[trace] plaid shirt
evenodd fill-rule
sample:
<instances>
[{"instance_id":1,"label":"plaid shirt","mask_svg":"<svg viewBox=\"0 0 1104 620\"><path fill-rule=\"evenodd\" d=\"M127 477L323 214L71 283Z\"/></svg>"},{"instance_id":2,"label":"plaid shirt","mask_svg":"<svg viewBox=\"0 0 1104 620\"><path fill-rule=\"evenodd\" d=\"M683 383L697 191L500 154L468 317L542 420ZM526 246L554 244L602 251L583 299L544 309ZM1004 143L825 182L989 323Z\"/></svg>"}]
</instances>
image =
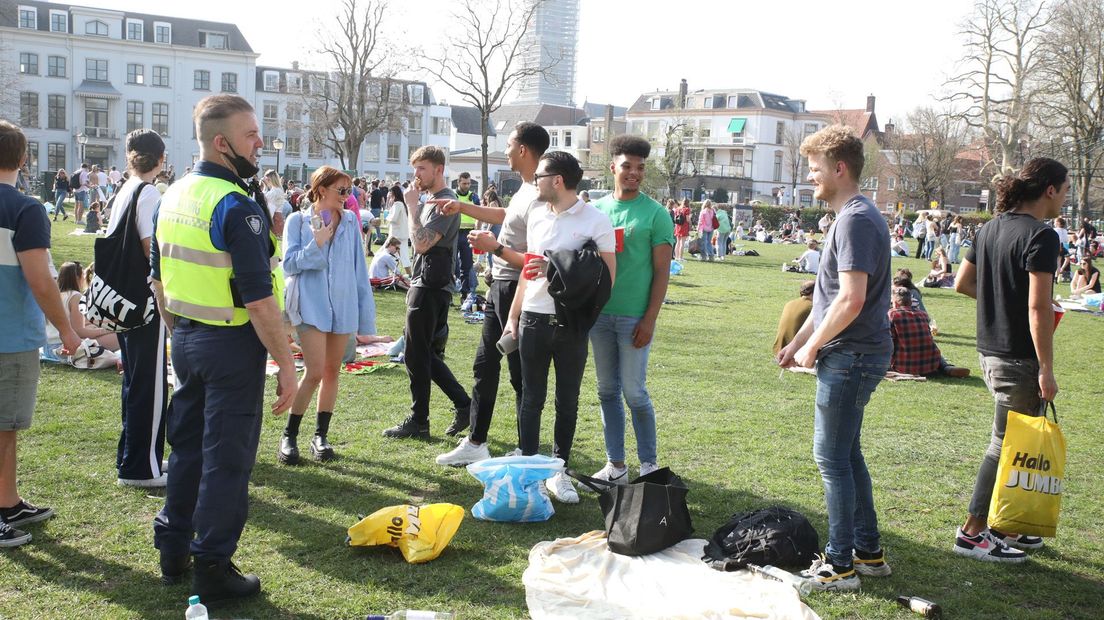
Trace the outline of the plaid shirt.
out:
<instances>
[{"instance_id":1,"label":"plaid shirt","mask_svg":"<svg viewBox=\"0 0 1104 620\"><path fill-rule=\"evenodd\" d=\"M894 307L888 313L894 346L890 369L901 374L926 375L937 372L942 364L942 355L932 337L927 313L917 309Z\"/></svg>"}]
</instances>

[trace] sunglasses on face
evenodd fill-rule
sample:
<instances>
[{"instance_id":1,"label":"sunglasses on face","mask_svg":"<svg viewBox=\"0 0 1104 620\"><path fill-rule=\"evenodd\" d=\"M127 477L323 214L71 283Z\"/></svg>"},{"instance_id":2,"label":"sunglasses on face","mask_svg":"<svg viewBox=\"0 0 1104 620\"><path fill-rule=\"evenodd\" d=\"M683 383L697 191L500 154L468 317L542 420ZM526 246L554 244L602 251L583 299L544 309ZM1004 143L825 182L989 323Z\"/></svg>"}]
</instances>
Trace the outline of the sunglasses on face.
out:
<instances>
[{"instance_id":1,"label":"sunglasses on face","mask_svg":"<svg viewBox=\"0 0 1104 620\"><path fill-rule=\"evenodd\" d=\"M341 188L337 188L336 190L338 194L342 196L346 196L349 195L352 190L348 187L343 187Z\"/></svg>"}]
</instances>

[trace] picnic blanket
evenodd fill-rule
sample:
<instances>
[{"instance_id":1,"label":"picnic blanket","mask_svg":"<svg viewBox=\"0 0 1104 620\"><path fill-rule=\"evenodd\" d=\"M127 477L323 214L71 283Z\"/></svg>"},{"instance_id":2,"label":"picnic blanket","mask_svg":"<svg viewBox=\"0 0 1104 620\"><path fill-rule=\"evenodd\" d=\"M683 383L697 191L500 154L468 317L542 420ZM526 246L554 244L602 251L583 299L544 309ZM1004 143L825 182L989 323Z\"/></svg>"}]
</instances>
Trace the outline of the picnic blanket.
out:
<instances>
[{"instance_id":1,"label":"picnic blanket","mask_svg":"<svg viewBox=\"0 0 1104 620\"><path fill-rule=\"evenodd\" d=\"M356 348L356 352L359 357L367 358L385 356L389 355L389 352L394 343L392 342L381 342L379 343L359 345Z\"/></svg>"},{"instance_id":2,"label":"picnic blanket","mask_svg":"<svg viewBox=\"0 0 1104 620\"><path fill-rule=\"evenodd\" d=\"M96 233L86 232L82 229L77 229L69 233L69 235L76 236L86 235L97 236L106 236L106 230L102 228Z\"/></svg>"},{"instance_id":3,"label":"picnic blanket","mask_svg":"<svg viewBox=\"0 0 1104 620\"><path fill-rule=\"evenodd\" d=\"M754 575L748 571L722 572L708 567L701 559L707 540L689 539L656 554L634 557L615 554L608 549L604 532L596 531L576 537L538 543L529 553L529 566L523 574L528 609L533 620L571 619L610 620L630 618L665 619L704 618L722 620L741 618L818 620L818 616L804 604L791 586Z\"/></svg>"},{"instance_id":4,"label":"picnic blanket","mask_svg":"<svg viewBox=\"0 0 1104 620\"><path fill-rule=\"evenodd\" d=\"M895 382L900 381L913 381L922 382L927 381L927 377L902 373L898 373L894 371L888 371L885 376L886 380ZM808 368L797 366L793 366L786 369L793 373L805 374L816 375L815 368Z\"/></svg>"}]
</instances>

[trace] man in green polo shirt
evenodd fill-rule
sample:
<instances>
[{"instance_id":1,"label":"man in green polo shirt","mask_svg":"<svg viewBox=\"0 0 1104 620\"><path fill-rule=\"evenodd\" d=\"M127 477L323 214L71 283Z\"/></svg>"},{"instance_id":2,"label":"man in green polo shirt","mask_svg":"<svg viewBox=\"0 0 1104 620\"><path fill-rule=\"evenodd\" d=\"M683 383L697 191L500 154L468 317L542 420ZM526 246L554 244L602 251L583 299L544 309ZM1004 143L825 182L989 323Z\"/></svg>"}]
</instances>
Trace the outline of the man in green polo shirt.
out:
<instances>
[{"instance_id":1,"label":"man in green polo shirt","mask_svg":"<svg viewBox=\"0 0 1104 620\"><path fill-rule=\"evenodd\" d=\"M674 238L673 221L663 206L640 191L650 150L649 141L635 136L619 135L609 141L609 151L615 188L613 193L595 202L595 206L609 217L617 235L617 277L608 302L590 333L596 372L608 462L594 477L624 485L629 479L624 452L625 418L622 396L629 405L636 437L641 476L658 469L655 412L646 387L647 361L658 315L667 291Z\"/></svg>"}]
</instances>

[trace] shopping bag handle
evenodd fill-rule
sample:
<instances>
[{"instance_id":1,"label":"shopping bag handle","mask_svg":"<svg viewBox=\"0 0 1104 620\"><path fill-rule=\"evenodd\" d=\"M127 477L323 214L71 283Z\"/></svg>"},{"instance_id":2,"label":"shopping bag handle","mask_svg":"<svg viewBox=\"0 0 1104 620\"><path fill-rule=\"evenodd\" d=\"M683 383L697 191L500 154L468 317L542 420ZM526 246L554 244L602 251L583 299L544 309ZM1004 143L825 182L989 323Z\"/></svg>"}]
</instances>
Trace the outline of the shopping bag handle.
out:
<instances>
[{"instance_id":1,"label":"shopping bag handle","mask_svg":"<svg viewBox=\"0 0 1104 620\"><path fill-rule=\"evenodd\" d=\"M592 490L600 494L616 485L608 481L598 479L581 474L572 469L566 469L564 473L570 477L575 479Z\"/></svg>"},{"instance_id":2,"label":"shopping bag handle","mask_svg":"<svg viewBox=\"0 0 1104 620\"><path fill-rule=\"evenodd\" d=\"M1057 424L1058 422L1055 406L1053 402L1054 401L1042 400L1040 404L1039 413L1040 416L1045 418L1047 414L1048 408L1053 417L1055 423Z\"/></svg>"}]
</instances>

